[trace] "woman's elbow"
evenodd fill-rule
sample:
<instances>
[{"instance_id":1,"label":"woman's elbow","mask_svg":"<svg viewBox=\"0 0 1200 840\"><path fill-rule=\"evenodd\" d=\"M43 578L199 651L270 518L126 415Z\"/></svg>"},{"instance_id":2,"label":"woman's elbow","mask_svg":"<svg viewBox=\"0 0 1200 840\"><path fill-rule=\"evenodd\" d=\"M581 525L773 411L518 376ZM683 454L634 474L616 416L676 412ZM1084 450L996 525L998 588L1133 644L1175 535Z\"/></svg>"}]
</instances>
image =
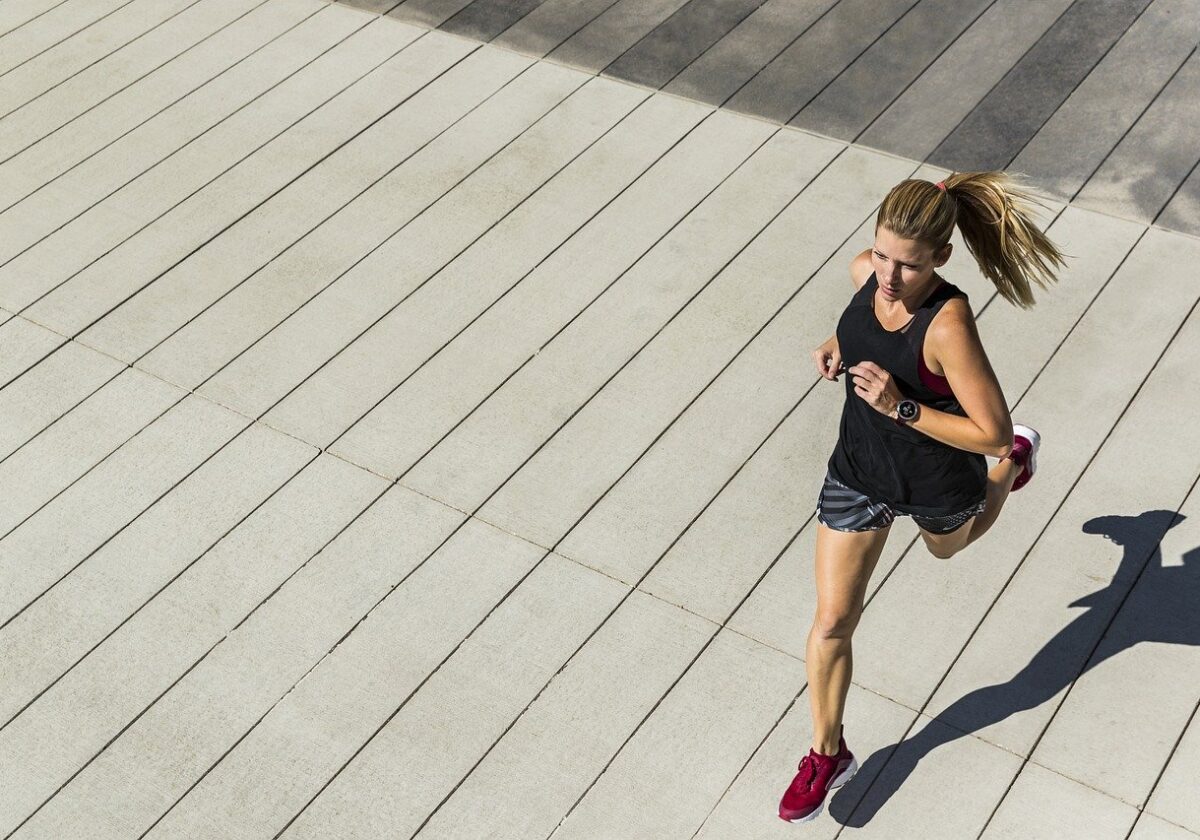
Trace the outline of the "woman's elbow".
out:
<instances>
[{"instance_id":1,"label":"woman's elbow","mask_svg":"<svg viewBox=\"0 0 1200 840\"><path fill-rule=\"evenodd\" d=\"M1003 443L995 445L991 453L990 454L1000 459L1006 458L1012 453L1013 442L1011 438L1009 440Z\"/></svg>"}]
</instances>

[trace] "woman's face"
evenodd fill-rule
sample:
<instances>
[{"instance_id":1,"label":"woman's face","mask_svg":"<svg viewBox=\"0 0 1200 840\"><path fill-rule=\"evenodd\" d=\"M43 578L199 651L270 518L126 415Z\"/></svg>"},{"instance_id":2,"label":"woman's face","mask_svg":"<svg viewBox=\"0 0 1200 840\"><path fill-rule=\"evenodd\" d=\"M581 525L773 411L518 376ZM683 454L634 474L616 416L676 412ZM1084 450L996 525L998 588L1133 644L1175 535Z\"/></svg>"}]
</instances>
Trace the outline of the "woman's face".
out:
<instances>
[{"instance_id":1,"label":"woman's face","mask_svg":"<svg viewBox=\"0 0 1200 840\"><path fill-rule=\"evenodd\" d=\"M872 254L872 262L884 300L895 301L922 295L922 291L931 280L935 269L945 263L949 256L950 246L946 246L941 253L936 254L930 246L918 240L899 238L883 225L877 228Z\"/></svg>"}]
</instances>

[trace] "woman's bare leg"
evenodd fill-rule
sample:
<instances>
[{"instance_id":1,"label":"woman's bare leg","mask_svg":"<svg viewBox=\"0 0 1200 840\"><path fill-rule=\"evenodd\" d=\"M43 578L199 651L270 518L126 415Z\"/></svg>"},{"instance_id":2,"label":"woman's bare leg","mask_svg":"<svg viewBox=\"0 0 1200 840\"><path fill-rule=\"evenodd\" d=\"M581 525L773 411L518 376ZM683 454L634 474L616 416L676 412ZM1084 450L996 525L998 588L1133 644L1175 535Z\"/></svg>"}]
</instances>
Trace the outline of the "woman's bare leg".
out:
<instances>
[{"instance_id":1,"label":"woman's bare leg","mask_svg":"<svg viewBox=\"0 0 1200 840\"><path fill-rule=\"evenodd\" d=\"M986 506L984 511L972 519L965 546L975 541L993 525L1010 493L1013 484L1023 468L1010 458L998 462L988 473L986 492Z\"/></svg>"},{"instance_id":2,"label":"woman's bare leg","mask_svg":"<svg viewBox=\"0 0 1200 840\"><path fill-rule=\"evenodd\" d=\"M838 751L839 731L852 672L851 636L861 616L867 585L885 544L890 528L864 532L839 532L818 522L815 557L815 577L817 593L816 615L807 640L806 659L810 705L813 721L813 747L819 754L833 754Z\"/></svg>"}]
</instances>

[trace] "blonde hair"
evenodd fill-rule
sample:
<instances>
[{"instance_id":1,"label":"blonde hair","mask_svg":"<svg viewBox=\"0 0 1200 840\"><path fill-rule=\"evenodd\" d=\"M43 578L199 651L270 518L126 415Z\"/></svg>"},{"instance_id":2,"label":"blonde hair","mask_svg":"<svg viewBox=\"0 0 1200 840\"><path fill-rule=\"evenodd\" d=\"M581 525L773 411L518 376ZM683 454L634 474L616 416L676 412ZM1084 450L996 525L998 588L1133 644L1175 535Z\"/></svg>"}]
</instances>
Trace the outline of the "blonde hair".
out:
<instances>
[{"instance_id":1,"label":"blonde hair","mask_svg":"<svg viewBox=\"0 0 1200 840\"><path fill-rule=\"evenodd\" d=\"M1045 289L1058 280L1054 269L1065 267L1064 255L1033 222L1030 204L1047 207L1032 191L1018 184L1011 174L1001 171L953 173L942 182L945 188L925 180L908 179L895 186L884 200L877 215L876 230L881 224L900 238L919 240L933 246L935 252L947 244L957 224L969 249L984 274L1006 300L1026 310L1034 305L1032 283Z\"/></svg>"}]
</instances>

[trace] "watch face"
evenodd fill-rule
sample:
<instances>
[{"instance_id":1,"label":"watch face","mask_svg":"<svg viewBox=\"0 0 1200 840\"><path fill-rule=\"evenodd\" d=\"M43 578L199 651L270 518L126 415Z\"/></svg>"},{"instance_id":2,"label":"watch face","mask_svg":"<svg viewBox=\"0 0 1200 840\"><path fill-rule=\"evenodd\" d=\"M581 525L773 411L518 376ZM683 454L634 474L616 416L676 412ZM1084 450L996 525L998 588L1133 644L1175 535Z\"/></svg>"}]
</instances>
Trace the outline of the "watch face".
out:
<instances>
[{"instance_id":1,"label":"watch face","mask_svg":"<svg viewBox=\"0 0 1200 840\"><path fill-rule=\"evenodd\" d=\"M899 403L898 408L898 414L901 418L906 420L913 419L916 415L917 411L916 404L911 401L906 400Z\"/></svg>"}]
</instances>

